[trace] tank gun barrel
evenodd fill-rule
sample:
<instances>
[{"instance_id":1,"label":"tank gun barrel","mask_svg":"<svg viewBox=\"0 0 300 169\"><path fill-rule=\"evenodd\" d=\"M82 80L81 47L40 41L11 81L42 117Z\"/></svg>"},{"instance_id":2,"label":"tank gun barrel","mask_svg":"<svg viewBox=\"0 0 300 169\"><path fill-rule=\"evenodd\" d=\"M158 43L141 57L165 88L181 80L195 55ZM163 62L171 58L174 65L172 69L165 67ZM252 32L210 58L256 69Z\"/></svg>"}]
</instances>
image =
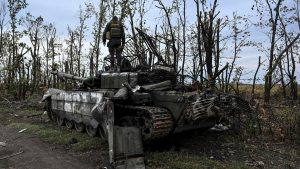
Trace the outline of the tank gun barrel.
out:
<instances>
[{"instance_id":1,"label":"tank gun barrel","mask_svg":"<svg viewBox=\"0 0 300 169\"><path fill-rule=\"evenodd\" d=\"M58 77L68 79L80 81L84 81L88 78L85 78L81 77L66 73L60 72L59 73L56 69L55 71L52 71L51 74L58 76Z\"/></svg>"}]
</instances>

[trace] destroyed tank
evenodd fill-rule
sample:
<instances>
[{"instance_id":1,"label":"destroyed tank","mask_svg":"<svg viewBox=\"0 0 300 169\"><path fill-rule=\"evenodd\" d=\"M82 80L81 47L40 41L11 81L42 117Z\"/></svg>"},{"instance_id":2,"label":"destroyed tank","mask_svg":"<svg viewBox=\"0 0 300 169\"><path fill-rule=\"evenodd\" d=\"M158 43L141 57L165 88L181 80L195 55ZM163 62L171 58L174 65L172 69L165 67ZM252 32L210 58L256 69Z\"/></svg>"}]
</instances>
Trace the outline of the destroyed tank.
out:
<instances>
[{"instance_id":1,"label":"destroyed tank","mask_svg":"<svg viewBox=\"0 0 300 169\"><path fill-rule=\"evenodd\" d=\"M158 65L148 68L142 68L135 70L122 68L120 72L100 72L96 77L84 78L65 73L59 72L55 69L52 73L60 78L77 80L81 82L81 87L69 91L57 89L49 89L45 94L42 100L46 102L46 109L49 117L59 125L66 125L67 128L74 128L80 132L86 131L91 136L95 136L99 135L104 138L108 138L109 142L116 142L111 139L116 133L114 128L119 127L133 127L137 128L142 140L149 140L164 137L171 134L196 129L207 129L212 127L222 119L222 118L235 115L241 111L249 111L248 102L235 95L222 93L218 93L207 90L200 91L196 90L183 90L184 87L178 87L176 74L171 67ZM110 147L110 153L116 153L116 149ZM115 160L115 156L110 154L111 162ZM148 40L148 44L151 49L151 41ZM163 61L162 57L158 56L158 60Z\"/></svg>"},{"instance_id":2,"label":"destroyed tank","mask_svg":"<svg viewBox=\"0 0 300 169\"><path fill-rule=\"evenodd\" d=\"M176 75L168 70L162 69L155 69L148 72L123 72L101 73L98 77L88 78L83 78L60 72L52 72L58 76L64 78L74 79L82 81L82 87L77 89L68 91L56 89L49 89L44 96L43 101L47 101L47 111L50 118L54 120L60 125L66 125L67 128L74 128L80 132L86 131L90 136L100 135L102 138L107 138L108 128L108 124L120 126L135 126L141 129L143 140L163 137L173 133L202 128L210 128L220 121L220 119L233 115L240 111L240 107L247 107L247 102L235 95L220 93L213 93L208 90L204 92L194 91L188 92L184 92L176 90L175 85Z\"/></svg>"}]
</instances>

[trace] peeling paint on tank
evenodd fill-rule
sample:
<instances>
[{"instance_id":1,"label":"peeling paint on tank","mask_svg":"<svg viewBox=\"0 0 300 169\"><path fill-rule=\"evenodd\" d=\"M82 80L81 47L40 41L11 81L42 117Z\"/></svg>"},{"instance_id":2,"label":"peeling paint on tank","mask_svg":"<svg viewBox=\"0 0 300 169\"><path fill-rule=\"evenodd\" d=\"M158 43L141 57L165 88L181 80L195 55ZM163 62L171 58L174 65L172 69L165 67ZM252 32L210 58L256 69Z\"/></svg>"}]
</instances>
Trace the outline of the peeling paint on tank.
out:
<instances>
[{"instance_id":1,"label":"peeling paint on tank","mask_svg":"<svg viewBox=\"0 0 300 169\"><path fill-rule=\"evenodd\" d=\"M64 111L67 112L73 113L72 104L72 102L70 101L66 101L64 105Z\"/></svg>"},{"instance_id":2,"label":"peeling paint on tank","mask_svg":"<svg viewBox=\"0 0 300 169\"><path fill-rule=\"evenodd\" d=\"M78 102L74 103L73 102L74 108L73 109L75 114L82 114L82 112L80 112L80 111L82 104Z\"/></svg>"},{"instance_id":3,"label":"peeling paint on tank","mask_svg":"<svg viewBox=\"0 0 300 169\"><path fill-rule=\"evenodd\" d=\"M73 93L73 98L72 96L73 102L80 102L81 101L80 98L80 93Z\"/></svg>"},{"instance_id":4,"label":"peeling paint on tank","mask_svg":"<svg viewBox=\"0 0 300 169\"><path fill-rule=\"evenodd\" d=\"M103 95L102 93L91 93L91 103L97 103L98 105L99 101L102 101Z\"/></svg>"},{"instance_id":5,"label":"peeling paint on tank","mask_svg":"<svg viewBox=\"0 0 300 169\"><path fill-rule=\"evenodd\" d=\"M63 93L59 93L56 98L58 100L64 100L64 91Z\"/></svg>"},{"instance_id":6,"label":"peeling paint on tank","mask_svg":"<svg viewBox=\"0 0 300 169\"><path fill-rule=\"evenodd\" d=\"M98 96L98 100L95 105L95 106L92 107L91 112L95 111L98 106L99 108L100 103L103 101L103 97L101 95L99 98Z\"/></svg>"},{"instance_id":7,"label":"peeling paint on tank","mask_svg":"<svg viewBox=\"0 0 300 169\"><path fill-rule=\"evenodd\" d=\"M53 109L57 109L57 100L52 99L54 100L51 101L51 108Z\"/></svg>"},{"instance_id":8,"label":"peeling paint on tank","mask_svg":"<svg viewBox=\"0 0 300 169\"><path fill-rule=\"evenodd\" d=\"M53 110L60 113L63 112L70 114L76 114L81 115L86 117L90 117L95 115L99 117L99 113L103 111L104 105L106 105L107 101L104 97L104 92L94 91L90 92L84 91L62 91L59 93L54 93L51 97L52 102L51 106ZM95 120L94 125L99 124ZM91 121L89 121L90 124L94 123Z\"/></svg>"},{"instance_id":9,"label":"peeling paint on tank","mask_svg":"<svg viewBox=\"0 0 300 169\"><path fill-rule=\"evenodd\" d=\"M57 110L63 110L64 108L64 102L60 101L62 100L57 100Z\"/></svg>"},{"instance_id":10,"label":"peeling paint on tank","mask_svg":"<svg viewBox=\"0 0 300 169\"><path fill-rule=\"evenodd\" d=\"M91 106L88 105L90 104L85 103L83 105L82 103L78 111L81 113L79 114L86 115L90 115L91 113L90 114L91 110Z\"/></svg>"},{"instance_id":11,"label":"peeling paint on tank","mask_svg":"<svg viewBox=\"0 0 300 169\"><path fill-rule=\"evenodd\" d=\"M72 95L69 93L65 93L64 100L68 101L72 101Z\"/></svg>"},{"instance_id":12,"label":"peeling paint on tank","mask_svg":"<svg viewBox=\"0 0 300 169\"><path fill-rule=\"evenodd\" d=\"M89 101L90 100L90 96L89 93L82 93L80 94L81 98L81 102L85 102L85 103Z\"/></svg>"}]
</instances>

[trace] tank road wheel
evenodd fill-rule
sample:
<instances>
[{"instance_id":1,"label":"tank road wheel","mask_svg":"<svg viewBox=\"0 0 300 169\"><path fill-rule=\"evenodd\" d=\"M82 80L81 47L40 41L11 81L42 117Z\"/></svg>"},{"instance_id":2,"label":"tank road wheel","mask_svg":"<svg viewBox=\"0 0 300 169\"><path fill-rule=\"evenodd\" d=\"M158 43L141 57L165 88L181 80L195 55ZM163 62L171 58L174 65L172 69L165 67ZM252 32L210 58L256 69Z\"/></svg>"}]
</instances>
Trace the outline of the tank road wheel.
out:
<instances>
[{"instance_id":1,"label":"tank road wheel","mask_svg":"<svg viewBox=\"0 0 300 169\"><path fill-rule=\"evenodd\" d=\"M144 138L151 138L153 131L153 125L151 117L145 116L143 117L141 117L139 121L141 128L142 134Z\"/></svg>"},{"instance_id":2,"label":"tank road wheel","mask_svg":"<svg viewBox=\"0 0 300 169\"><path fill-rule=\"evenodd\" d=\"M65 122L66 127L69 129L73 129L74 127L74 121L66 119Z\"/></svg>"},{"instance_id":3,"label":"tank road wheel","mask_svg":"<svg viewBox=\"0 0 300 169\"><path fill-rule=\"evenodd\" d=\"M85 128L85 125L83 123L79 123L75 122L75 130L78 132L82 132L80 133L84 132Z\"/></svg>"},{"instance_id":4,"label":"tank road wheel","mask_svg":"<svg viewBox=\"0 0 300 169\"><path fill-rule=\"evenodd\" d=\"M98 131L96 127L95 129L94 127L90 125L86 125L86 131L89 136L93 137L97 136Z\"/></svg>"},{"instance_id":5,"label":"tank road wheel","mask_svg":"<svg viewBox=\"0 0 300 169\"><path fill-rule=\"evenodd\" d=\"M123 116L125 117L121 117L117 122L118 125L122 127L130 127L134 126L135 122L134 123L134 118L131 116Z\"/></svg>"},{"instance_id":6,"label":"tank road wheel","mask_svg":"<svg viewBox=\"0 0 300 169\"><path fill-rule=\"evenodd\" d=\"M62 126L66 123L65 122L64 118L63 118L58 115L56 117L56 121L58 125L58 126Z\"/></svg>"}]
</instances>

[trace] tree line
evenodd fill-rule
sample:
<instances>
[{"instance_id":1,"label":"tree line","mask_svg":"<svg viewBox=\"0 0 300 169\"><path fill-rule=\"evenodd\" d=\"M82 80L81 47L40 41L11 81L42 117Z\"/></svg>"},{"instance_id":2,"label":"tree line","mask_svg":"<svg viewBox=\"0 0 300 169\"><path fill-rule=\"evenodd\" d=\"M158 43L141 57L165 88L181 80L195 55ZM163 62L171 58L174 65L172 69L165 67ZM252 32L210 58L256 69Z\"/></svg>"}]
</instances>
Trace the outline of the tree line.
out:
<instances>
[{"instance_id":1,"label":"tree line","mask_svg":"<svg viewBox=\"0 0 300 169\"><path fill-rule=\"evenodd\" d=\"M105 0L99 0L97 4L87 3L79 7L78 24L74 27L67 26L67 36L63 38L57 34L57 30L53 23L47 23L42 16L34 16L30 13L23 14L29 5L26 0L5 0L0 3L0 89L4 94L12 96L16 99L24 99L45 87L61 87L60 80L51 75L51 69L56 68L61 71L80 76L91 76L96 74L105 64L104 54L106 49L102 46L101 37L106 23L116 14L126 26L126 47L124 51L124 55L138 56L131 60L137 64L144 64L153 65L156 60L153 52L146 47L143 40L138 34L136 27L151 35L157 52L162 56L166 63L172 66L179 76L178 83L196 83L200 86L227 92L238 91L238 85L241 81L241 77L247 73L237 62L242 57L243 49L253 48L258 51L256 71L252 73L252 93L254 94L259 72L264 75L264 101L269 103L271 90L275 85L280 84L283 97L297 100L297 81L296 72L299 59L299 32L300 28L299 15L299 0L253 0L253 6L250 6L256 19L251 21L250 16L243 16L233 12L232 16L220 16L218 1L195 0L191 2L186 0L173 0L168 3L162 0L115 0L111 1ZM156 8L161 14L155 22L155 28L152 21L148 21L146 16L152 8ZM191 21L187 16L187 3L192 3L196 7L195 11L189 11L189 15L193 12L197 20ZM264 34L264 41L253 40L253 30L260 31ZM93 40L87 41L88 35ZM260 69L263 65L265 70Z\"/></svg>"}]
</instances>

